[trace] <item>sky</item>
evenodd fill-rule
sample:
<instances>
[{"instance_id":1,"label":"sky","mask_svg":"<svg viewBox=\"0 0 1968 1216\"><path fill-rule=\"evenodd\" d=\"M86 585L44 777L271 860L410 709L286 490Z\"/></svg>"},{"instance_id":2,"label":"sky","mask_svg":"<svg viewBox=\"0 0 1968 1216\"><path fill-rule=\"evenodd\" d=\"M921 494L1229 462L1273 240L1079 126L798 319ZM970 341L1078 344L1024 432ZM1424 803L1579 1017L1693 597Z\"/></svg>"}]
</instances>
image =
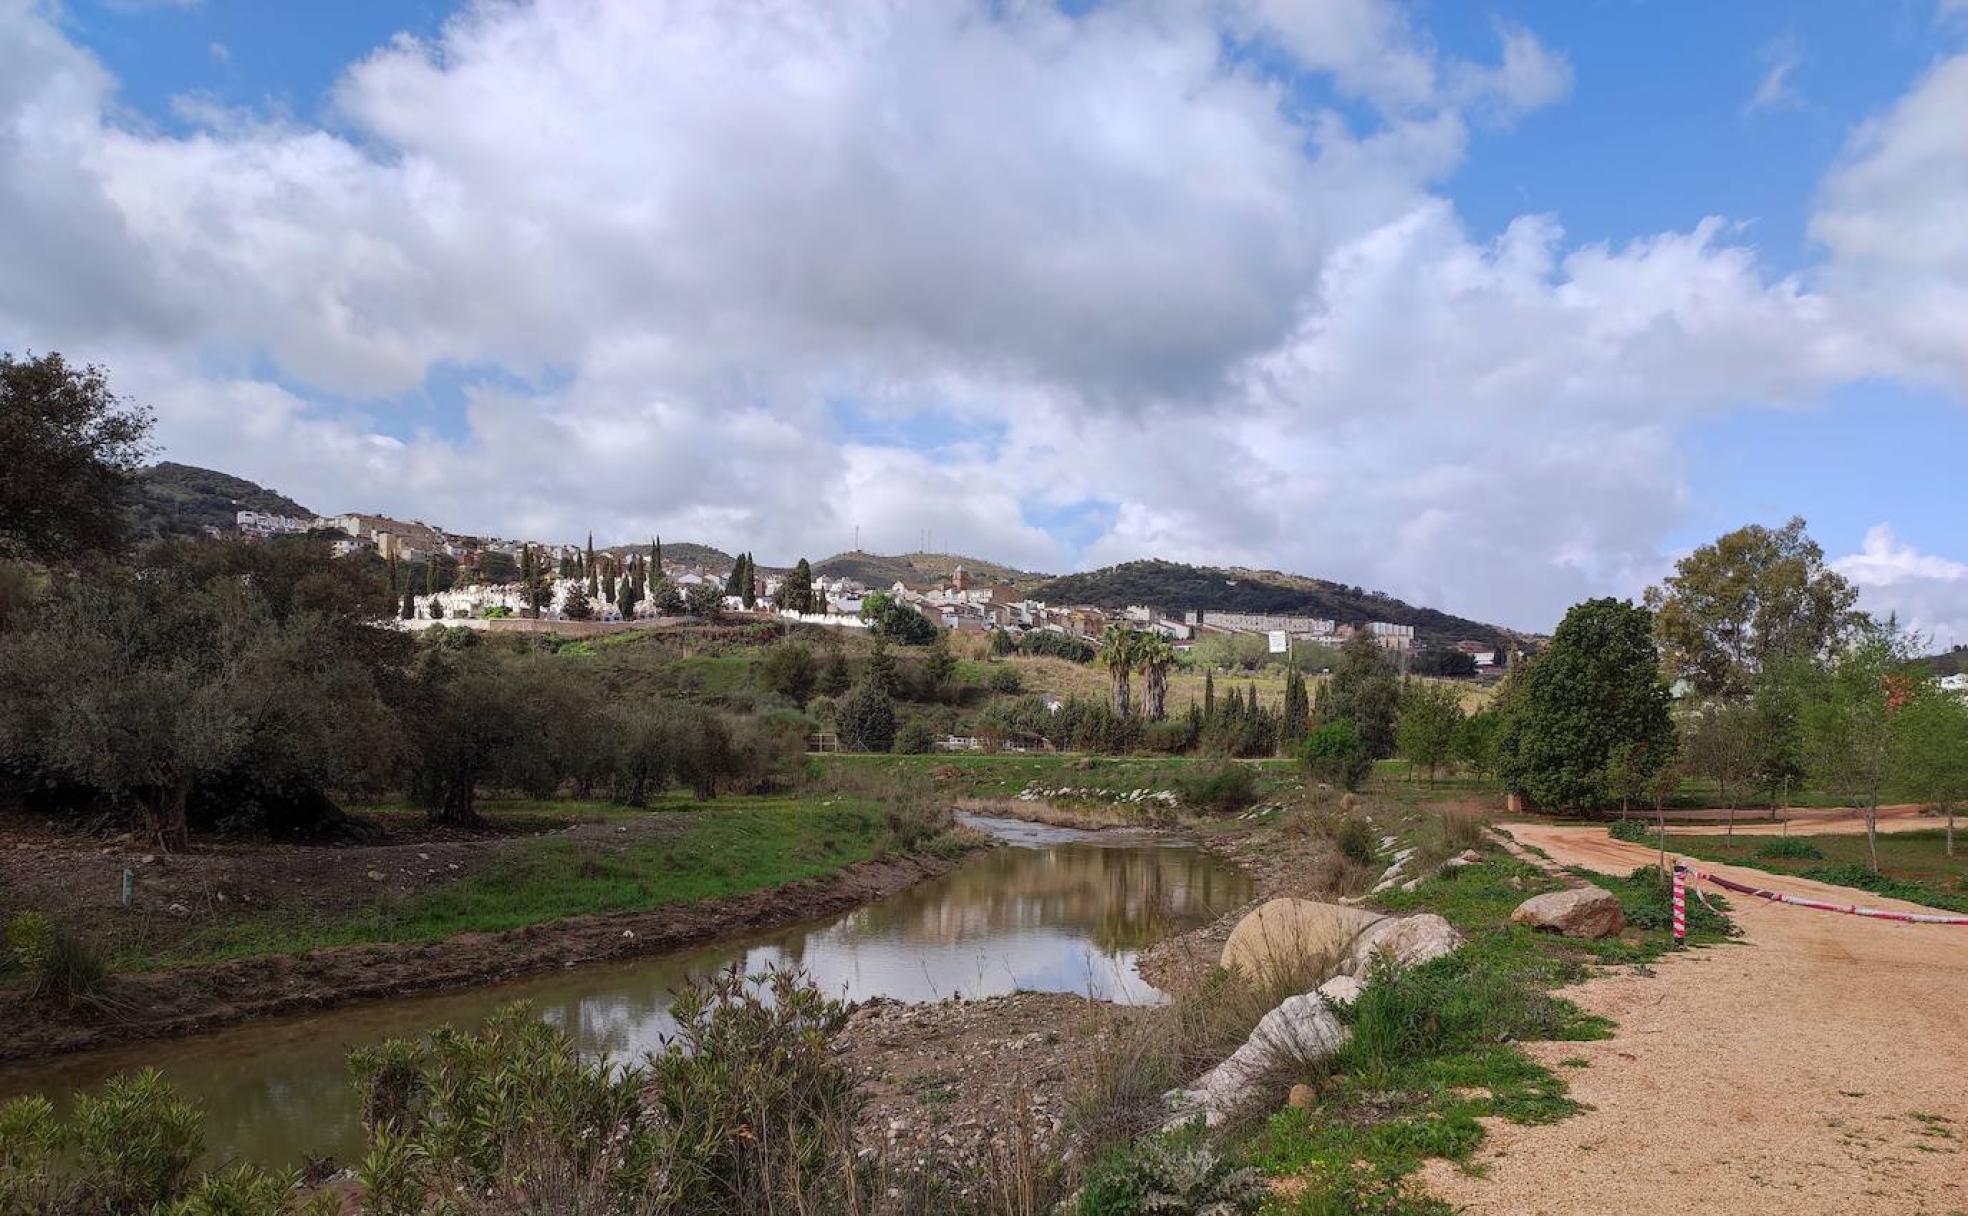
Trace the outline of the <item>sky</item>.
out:
<instances>
[{"instance_id":1,"label":"sky","mask_svg":"<svg viewBox=\"0 0 1968 1216\"><path fill-rule=\"evenodd\" d=\"M541 539L695 539L775 565L843 550L937 548L1055 572L1148 556L1314 574L1511 626L1545 631L1580 598L1639 594L1691 548L1735 527L1801 517L1869 609L1897 614L1944 646L1968 637L1968 80L1968 0L1451 3L1447 0L841 0L348 0L331 6L236 0L0 0L0 348L102 364L118 391L156 411L160 456L248 476L320 511L378 510L466 531Z\"/></svg>"}]
</instances>

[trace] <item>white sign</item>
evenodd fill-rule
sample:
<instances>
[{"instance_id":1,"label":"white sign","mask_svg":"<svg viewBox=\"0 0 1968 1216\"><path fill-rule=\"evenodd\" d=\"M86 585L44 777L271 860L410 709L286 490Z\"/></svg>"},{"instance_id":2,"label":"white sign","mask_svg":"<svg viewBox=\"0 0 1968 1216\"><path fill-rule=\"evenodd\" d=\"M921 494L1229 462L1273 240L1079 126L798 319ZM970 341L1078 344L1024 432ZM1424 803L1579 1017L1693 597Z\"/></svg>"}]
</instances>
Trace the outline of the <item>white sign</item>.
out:
<instances>
[{"instance_id":1,"label":"white sign","mask_svg":"<svg viewBox=\"0 0 1968 1216\"><path fill-rule=\"evenodd\" d=\"M1268 632L1269 654L1283 654L1288 652L1288 639L1285 631L1275 630Z\"/></svg>"}]
</instances>

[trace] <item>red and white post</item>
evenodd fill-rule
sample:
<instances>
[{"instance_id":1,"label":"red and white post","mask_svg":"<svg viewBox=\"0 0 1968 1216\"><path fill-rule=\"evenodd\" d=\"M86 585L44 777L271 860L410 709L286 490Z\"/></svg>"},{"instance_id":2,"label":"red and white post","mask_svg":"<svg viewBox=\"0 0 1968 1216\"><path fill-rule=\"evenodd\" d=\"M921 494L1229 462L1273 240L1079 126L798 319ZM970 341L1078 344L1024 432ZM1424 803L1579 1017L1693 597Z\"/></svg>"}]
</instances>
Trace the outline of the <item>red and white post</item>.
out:
<instances>
[{"instance_id":1,"label":"red and white post","mask_svg":"<svg viewBox=\"0 0 1968 1216\"><path fill-rule=\"evenodd\" d=\"M1684 944L1686 935L1686 870L1683 864L1677 861L1673 867L1672 882L1673 939L1678 947Z\"/></svg>"}]
</instances>

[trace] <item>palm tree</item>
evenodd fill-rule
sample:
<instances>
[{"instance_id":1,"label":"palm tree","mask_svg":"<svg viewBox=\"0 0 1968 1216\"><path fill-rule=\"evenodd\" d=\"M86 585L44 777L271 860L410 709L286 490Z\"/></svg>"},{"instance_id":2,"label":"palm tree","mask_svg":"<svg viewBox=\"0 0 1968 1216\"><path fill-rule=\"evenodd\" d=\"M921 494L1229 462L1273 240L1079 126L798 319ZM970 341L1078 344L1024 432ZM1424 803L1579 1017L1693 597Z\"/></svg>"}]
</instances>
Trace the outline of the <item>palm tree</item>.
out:
<instances>
[{"instance_id":1,"label":"palm tree","mask_svg":"<svg viewBox=\"0 0 1968 1216\"><path fill-rule=\"evenodd\" d=\"M1115 712L1122 717L1130 716L1131 709L1130 678L1140 640L1138 634L1132 629L1117 624L1108 626L1101 636L1095 660L1097 664L1106 668L1110 677Z\"/></svg>"},{"instance_id":2,"label":"palm tree","mask_svg":"<svg viewBox=\"0 0 1968 1216\"><path fill-rule=\"evenodd\" d=\"M1166 638L1158 634L1145 634L1138 639L1136 650L1136 661L1145 678L1144 709L1151 721L1162 721L1166 715L1166 704L1168 671L1175 658L1175 651Z\"/></svg>"}]
</instances>

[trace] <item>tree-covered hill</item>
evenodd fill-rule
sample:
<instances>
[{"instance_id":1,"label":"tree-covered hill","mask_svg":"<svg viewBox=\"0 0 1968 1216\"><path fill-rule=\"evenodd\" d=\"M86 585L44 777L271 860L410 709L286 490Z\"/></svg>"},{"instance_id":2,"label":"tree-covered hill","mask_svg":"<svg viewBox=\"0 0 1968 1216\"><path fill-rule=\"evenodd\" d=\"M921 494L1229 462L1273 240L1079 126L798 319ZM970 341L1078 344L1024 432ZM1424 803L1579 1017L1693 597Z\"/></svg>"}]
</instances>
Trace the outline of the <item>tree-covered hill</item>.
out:
<instances>
[{"instance_id":1,"label":"tree-covered hill","mask_svg":"<svg viewBox=\"0 0 1968 1216\"><path fill-rule=\"evenodd\" d=\"M1136 561L1054 579L1029 589L1033 598L1060 604L1083 603L1112 608L1146 604L1176 616L1193 609L1319 617L1357 626L1374 620L1414 626L1420 642L1442 644L1467 639L1502 645L1514 634L1509 630L1330 581L1272 571L1200 567L1153 559Z\"/></svg>"},{"instance_id":2,"label":"tree-covered hill","mask_svg":"<svg viewBox=\"0 0 1968 1216\"><path fill-rule=\"evenodd\" d=\"M813 565L814 572L825 577L850 578L872 588L887 587L898 581L912 587L946 584L957 566L962 565L973 585L1008 584L1023 589L1044 581L1047 576L968 556L921 552L893 555L884 555L855 551L833 555Z\"/></svg>"},{"instance_id":3,"label":"tree-covered hill","mask_svg":"<svg viewBox=\"0 0 1968 1216\"><path fill-rule=\"evenodd\" d=\"M242 478L214 470L172 462L162 462L138 472L129 504L134 534L143 537L195 535L210 527L232 531L238 510L252 510L311 519L315 512L279 493Z\"/></svg>"}]
</instances>

